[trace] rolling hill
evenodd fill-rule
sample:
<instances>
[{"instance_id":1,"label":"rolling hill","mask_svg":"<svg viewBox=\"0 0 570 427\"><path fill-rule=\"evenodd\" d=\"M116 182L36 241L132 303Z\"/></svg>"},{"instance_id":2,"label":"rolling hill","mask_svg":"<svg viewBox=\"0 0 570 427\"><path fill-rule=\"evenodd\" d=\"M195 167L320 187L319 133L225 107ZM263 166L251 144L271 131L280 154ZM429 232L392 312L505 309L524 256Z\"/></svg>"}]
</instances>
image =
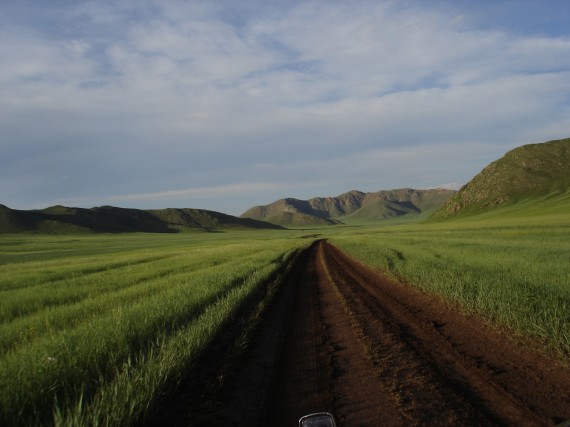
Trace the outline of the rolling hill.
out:
<instances>
[{"instance_id":1,"label":"rolling hill","mask_svg":"<svg viewBox=\"0 0 570 427\"><path fill-rule=\"evenodd\" d=\"M493 209L515 205L528 206L531 201L539 201L545 199L559 198L570 191L570 138L535 144L523 145L508 152L501 158L491 163L486 167L469 182L439 210L433 214L432 219L438 219L477 214Z\"/></svg>"},{"instance_id":2,"label":"rolling hill","mask_svg":"<svg viewBox=\"0 0 570 427\"><path fill-rule=\"evenodd\" d=\"M121 208L109 206L96 207L90 209L65 207L59 205L40 210L15 210L0 204L0 233L61 233L106 232L110 233L133 232L174 233L190 229L214 230L230 228L277 229L281 227L268 223L251 219L244 219L213 211L197 209L179 209L145 210Z\"/></svg>"},{"instance_id":3,"label":"rolling hill","mask_svg":"<svg viewBox=\"0 0 570 427\"><path fill-rule=\"evenodd\" d=\"M319 197L306 200L300 200L292 198L280 199L268 205L254 207L242 214L240 218L250 218L265 221L284 226L292 226L296 227L338 224L347 219L378 220L425 212L440 208L456 191L441 189L420 190L408 189L398 189L366 193L354 190L335 197Z\"/></svg>"}]
</instances>

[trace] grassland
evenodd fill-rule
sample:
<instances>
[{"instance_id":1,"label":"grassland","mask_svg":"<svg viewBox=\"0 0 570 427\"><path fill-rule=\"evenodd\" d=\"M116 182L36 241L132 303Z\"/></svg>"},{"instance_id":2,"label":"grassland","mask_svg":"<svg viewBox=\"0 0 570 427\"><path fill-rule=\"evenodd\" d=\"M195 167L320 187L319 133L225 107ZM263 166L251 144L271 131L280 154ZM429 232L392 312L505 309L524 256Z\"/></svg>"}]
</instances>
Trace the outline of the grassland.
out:
<instances>
[{"instance_id":1,"label":"grassland","mask_svg":"<svg viewBox=\"0 0 570 427\"><path fill-rule=\"evenodd\" d=\"M142 234L77 236L37 236L3 235L0 243L0 425L25 425L54 422L59 425L128 425L140 421L156 402L194 368L194 362L215 336L220 333L244 303L279 279L304 241L279 232L194 233L175 235Z\"/></svg>"},{"instance_id":2,"label":"grassland","mask_svg":"<svg viewBox=\"0 0 570 427\"><path fill-rule=\"evenodd\" d=\"M381 227L355 226L331 235L333 242L357 259L403 283L413 284L429 292L436 293L465 310L483 314L492 324L507 327L518 335L538 339L546 346L560 353L570 361L570 194L566 192L513 204L481 214L465 217L452 221L385 225Z\"/></svg>"},{"instance_id":3,"label":"grassland","mask_svg":"<svg viewBox=\"0 0 570 427\"><path fill-rule=\"evenodd\" d=\"M500 208L452 220L410 223L410 218L380 222L355 221L344 226L285 231L238 231L214 233L87 235L1 235L0 240L0 425L29 425L37 423L55 423L59 425L135 425L187 376L197 369L196 360L214 339L221 334L245 304L254 301L251 317L242 326L245 335L296 254L311 239L298 239L302 234L327 238L354 257L393 278L438 294L466 310L482 314L492 323L524 337L531 337L570 360L570 192L556 192L541 198L506 204ZM414 216L416 221L425 221L425 216Z\"/></svg>"}]
</instances>

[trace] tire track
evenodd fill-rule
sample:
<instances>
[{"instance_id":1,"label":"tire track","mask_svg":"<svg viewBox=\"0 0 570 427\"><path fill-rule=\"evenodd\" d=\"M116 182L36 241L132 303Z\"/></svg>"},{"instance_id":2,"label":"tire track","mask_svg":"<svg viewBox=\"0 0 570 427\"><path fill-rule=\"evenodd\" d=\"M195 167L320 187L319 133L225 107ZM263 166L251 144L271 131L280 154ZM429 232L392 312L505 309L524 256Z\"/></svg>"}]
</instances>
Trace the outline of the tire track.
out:
<instances>
[{"instance_id":1,"label":"tire track","mask_svg":"<svg viewBox=\"0 0 570 427\"><path fill-rule=\"evenodd\" d=\"M296 426L301 415L325 410L334 414L339 426L412 426L417 425L452 426L554 426L570 418L570 370L558 361L509 339L509 332L491 328L475 315L462 313L442 300L410 286L397 284L362 265L325 241L317 241L303 251L263 315L263 320L251 336L246 350L232 366L219 391L210 393L199 385L213 374L216 364L224 365L229 355L224 351L232 340L232 328L228 329L203 360L205 370L191 384L192 393L180 396L178 405L168 405L163 412L169 416L153 418L173 420L172 425Z\"/></svg>"},{"instance_id":2,"label":"tire track","mask_svg":"<svg viewBox=\"0 0 570 427\"><path fill-rule=\"evenodd\" d=\"M289 331L286 336L276 378L269 394L266 421L272 421L273 425L294 425L303 413L326 410L335 414L340 425L522 425L554 425L570 417L570 372L548 357L515 345L474 317L460 314L439 300L409 287L396 284L380 276L353 260L325 241L313 245L308 257L307 268L298 280L299 292Z\"/></svg>"}]
</instances>

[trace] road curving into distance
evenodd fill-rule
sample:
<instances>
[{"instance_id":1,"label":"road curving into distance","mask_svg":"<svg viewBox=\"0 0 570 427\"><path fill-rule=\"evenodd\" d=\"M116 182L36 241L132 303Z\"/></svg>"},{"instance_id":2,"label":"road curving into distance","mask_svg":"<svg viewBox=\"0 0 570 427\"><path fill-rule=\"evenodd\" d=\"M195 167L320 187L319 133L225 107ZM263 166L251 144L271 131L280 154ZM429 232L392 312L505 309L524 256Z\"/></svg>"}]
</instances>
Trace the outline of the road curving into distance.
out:
<instances>
[{"instance_id":1,"label":"road curving into distance","mask_svg":"<svg viewBox=\"0 0 570 427\"><path fill-rule=\"evenodd\" d=\"M209 401L209 413L200 421L194 416L192 425L220 425L251 426L256 425L295 426L302 415L314 412L327 411L333 413L341 426L482 425L553 426L570 418L570 370L553 359L509 338L510 334L493 329L476 316L463 313L440 299L408 286L394 283L360 264L326 241L321 239L302 254L265 315L262 323L219 394L201 399ZM200 403L193 402L194 414L201 412Z\"/></svg>"}]
</instances>

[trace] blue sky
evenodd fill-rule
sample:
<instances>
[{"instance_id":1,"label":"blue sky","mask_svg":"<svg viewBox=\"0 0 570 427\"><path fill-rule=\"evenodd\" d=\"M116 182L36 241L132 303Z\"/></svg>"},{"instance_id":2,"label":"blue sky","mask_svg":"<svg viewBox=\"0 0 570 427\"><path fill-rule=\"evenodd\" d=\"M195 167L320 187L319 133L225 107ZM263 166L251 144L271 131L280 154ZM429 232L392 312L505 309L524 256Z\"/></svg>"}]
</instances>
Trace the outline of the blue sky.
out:
<instances>
[{"instance_id":1,"label":"blue sky","mask_svg":"<svg viewBox=\"0 0 570 427\"><path fill-rule=\"evenodd\" d=\"M254 205L265 204L282 197L334 196L353 189L368 191L397 188L460 187L490 162L517 146L570 136L570 3L566 1L428 1L216 1L148 0L84 1L0 0L0 203L19 209L41 208L56 204L84 207L107 205L142 208L193 207L239 214Z\"/></svg>"}]
</instances>

